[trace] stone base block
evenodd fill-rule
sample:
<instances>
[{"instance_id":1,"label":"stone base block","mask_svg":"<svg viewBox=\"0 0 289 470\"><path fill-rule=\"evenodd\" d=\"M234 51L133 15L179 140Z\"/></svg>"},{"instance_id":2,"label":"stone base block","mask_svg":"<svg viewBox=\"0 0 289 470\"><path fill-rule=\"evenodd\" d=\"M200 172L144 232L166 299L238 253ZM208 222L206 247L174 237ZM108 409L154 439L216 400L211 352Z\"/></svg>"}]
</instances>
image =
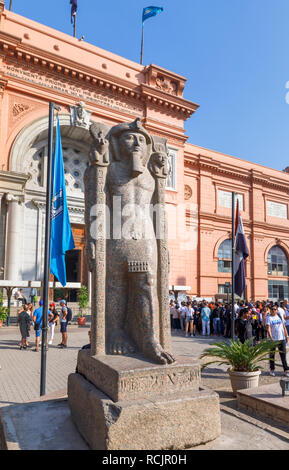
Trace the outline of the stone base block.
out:
<instances>
[{"instance_id":1,"label":"stone base block","mask_svg":"<svg viewBox=\"0 0 289 470\"><path fill-rule=\"evenodd\" d=\"M173 364L167 365L158 365L137 355L132 357L124 356L114 356L110 355L102 356L90 356L88 350L81 350L78 355L77 368L78 372L85 377L99 389L115 402L122 400L130 400L142 398L147 398L153 395L166 395L171 393L175 393L189 391L198 391L201 383L200 374L200 362L186 357L177 357L177 361Z\"/></svg>"},{"instance_id":2,"label":"stone base block","mask_svg":"<svg viewBox=\"0 0 289 470\"><path fill-rule=\"evenodd\" d=\"M279 382L273 384L265 385L255 388L240 390L237 393L238 408L247 410L253 412L257 415L269 418L279 423L289 425L289 396L283 397L281 388Z\"/></svg>"},{"instance_id":3,"label":"stone base block","mask_svg":"<svg viewBox=\"0 0 289 470\"><path fill-rule=\"evenodd\" d=\"M173 450L189 448L208 442L217 438L221 433L219 398L217 394L211 391L205 390L194 392L186 391L147 399L125 400L114 402L80 374L70 374L68 381L68 397L72 418L79 431L92 450Z\"/></svg>"}]
</instances>

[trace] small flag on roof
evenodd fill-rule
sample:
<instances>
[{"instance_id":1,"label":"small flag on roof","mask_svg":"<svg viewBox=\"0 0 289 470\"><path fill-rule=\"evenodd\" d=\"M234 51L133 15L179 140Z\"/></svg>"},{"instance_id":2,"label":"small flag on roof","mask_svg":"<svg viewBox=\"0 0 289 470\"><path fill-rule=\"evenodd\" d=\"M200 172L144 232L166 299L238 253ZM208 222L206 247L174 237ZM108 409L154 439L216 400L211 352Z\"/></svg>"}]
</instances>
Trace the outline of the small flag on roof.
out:
<instances>
[{"instance_id":1,"label":"small flag on roof","mask_svg":"<svg viewBox=\"0 0 289 470\"><path fill-rule=\"evenodd\" d=\"M73 25L73 16L74 18L77 12L77 0L70 0L71 8L71 22Z\"/></svg>"},{"instance_id":2,"label":"small flag on roof","mask_svg":"<svg viewBox=\"0 0 289 470\"><path fill-rule=\"evenodd\" d=\"M163 7L151 6L150 6L143 9L142 21L144 24L144 20L145 21L151 17L155 16L164 11Z\"/></svg>"}]
</instances>

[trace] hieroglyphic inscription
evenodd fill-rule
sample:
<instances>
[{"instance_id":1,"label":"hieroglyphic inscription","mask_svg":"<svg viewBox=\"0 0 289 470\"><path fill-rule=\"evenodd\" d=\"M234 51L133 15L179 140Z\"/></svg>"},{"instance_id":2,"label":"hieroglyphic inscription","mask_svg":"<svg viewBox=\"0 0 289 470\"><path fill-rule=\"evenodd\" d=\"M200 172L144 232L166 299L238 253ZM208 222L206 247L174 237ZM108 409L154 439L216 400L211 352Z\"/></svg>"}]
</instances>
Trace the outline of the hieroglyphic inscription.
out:
<instances>
[{"instance_id":1,"label":"hieroglyphic inscription","mask_svg":"<svg viewBox=\"0 0 289 470\"><path fill-rule=\"evenodd\" d=\"M126 378L120 381L120 392L125 394L145 392L150 393L160 393L165 390L167 394L171 390L175 391L178 390L183 390L197 384L200 377L198 369L194 370L181 370L177 372L172 372L164 374L154 374L142 376L135 376L130 379Z\"/></svg>"},{"instance_id":2,"label":"hieroglyphic inscription","mask_svg":"<svg viewBox=\"0 0 289 470\"><path fill-rule=\"evenodd\" d=\"M98 89L97 93L92 86L81 84L66 77L58 78L53 74L46 71L35 69L28 65L21 64L15 63L7 64L5 70L5 75L15 78L56 91L57 92L66 94L70 96L117 110L126 111L134 115L142 116L143 110L141 106L137 106L132 100L126 99L122 100L117 98L110 91L102 92Z\"/></svg>"}]
</instances>

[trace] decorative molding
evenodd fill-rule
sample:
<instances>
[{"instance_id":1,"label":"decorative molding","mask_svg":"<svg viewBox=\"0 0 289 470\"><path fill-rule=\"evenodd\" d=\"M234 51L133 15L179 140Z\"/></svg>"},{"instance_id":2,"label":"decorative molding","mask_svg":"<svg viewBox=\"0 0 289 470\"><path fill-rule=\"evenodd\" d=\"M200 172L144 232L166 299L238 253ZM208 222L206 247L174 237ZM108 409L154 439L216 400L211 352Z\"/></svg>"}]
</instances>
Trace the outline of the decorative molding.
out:
<instances>
[{"instance_id":1,"label":"decorative molding","mask_svg":"<svg viewBox=\"0 0 289 470\"><path fill-rule=\"evenodd\" d=\"M252 169L245 170L239 167L233 167L228 164L224 164L214 160L213 158L196 155L194 159L185 154L184 160L185 170L185 176L190 176L191 175L190 171L193 169L199 172L204 170L213 175L214 177L215 174L225 176L231 179L235 178L244 183L252 189L252 185L256 184L262 187L266 186L276 190L281 190L287 194L289 194L289 177L288 182L284 180L280 180L256 171Z\"/></svg>"},{"instance_id":2,"label":"decorative molding","mask_svg":"<svg viewBox=\"0 0 289 470\"><path fill-rule=\"evenodd\" d=\"M190 186L186 184L184 187L184 199L186 200L190 200L191 198L193 193L192 190L191 186Z\"/></svg>"},{"instance_id":3,"label":"decorative molding","mask_svg":"<svg viewBox=\"0 0 289 470\"><path fill-rule=\"evenodd\" d=\"M186 78L153 65L145 69L146 84L135 85L127 80L109 75L106 71L97 71L84 65L80 72L78 64L66 58L61 58L53 53L46 52L46 56L43 60L43 52L29 44L21 43L21 39L2 32L0 32L0 50L8 60L16 62L18 68L22 63L35 77L29 78L29 74L20 74L6 65L4 72L8 78L13 77L44 86L44 81L41 82L37 76L42 70L45 76L50 75L52 81L58 81L60 83L50 86L57 91L67 93L71 96L88 101L89 95L81 98L79 91L89 88L93 91L97 89L111 94L120 99L125 98L125 104L130 101L143 111L144 104L148 106L153 105L159 107L168 114L181 115L184 120L189 118L199 106L183 98L183 90L186 82ZM67 91L63 80L64 76L66 82L71 80L76 89L75 95Z\"/></svg>"},{"instance_id":4,"label":"decorative molding","mask_svg":"<svg viewBox=\"0 0 289 470\"><path fill-rule=\"evenodd\" d=\"M18 117L20 113L21 114L24 113L24 112L29 110L30 109L29 105L21 103L15 103L12 109L12 113L14 117Z\"/></svg>"},{"instance_id":5,"label":"decorative molding","mask_svg":"<svg viewBox=\"0 0 289 470\"><path fill-rule=\"evenodd\" d=\"M70 106L71 121L71 125L77 127L82 127L86 129L89 129L90 125L90 119L92 112L88 111L85 107L85 102L81 101L75 106Z\"/></svg>"},{"instance_id":6,"label":"decorative molding","mask_svg":"<svg viewBox=\"0 0 289 470\"><path fill-rule=\"evenodd\" d=\"M180 97L182 97L186 81L186 78L181 76L182 75L175 74L160 67L153 64L145 68L146 82L147 84L166 93Z\"/></svg>"},{"instance_id":7,"label":"decorative molding","mask_svg":"<svg viewBox=\"0 0 289 470\"><path fill-rule=\"evenodd\" d=\"M8 80L0 79L0 97L2 97L7 86Z\"/></svg>"}]
</instances>

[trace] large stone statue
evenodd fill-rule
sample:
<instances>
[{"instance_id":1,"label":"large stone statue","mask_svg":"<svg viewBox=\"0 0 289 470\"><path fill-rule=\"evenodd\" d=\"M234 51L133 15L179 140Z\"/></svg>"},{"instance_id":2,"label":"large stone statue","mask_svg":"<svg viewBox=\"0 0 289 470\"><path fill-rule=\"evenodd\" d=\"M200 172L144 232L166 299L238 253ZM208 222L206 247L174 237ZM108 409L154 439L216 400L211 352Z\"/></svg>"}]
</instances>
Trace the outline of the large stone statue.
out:
<instances>
[{"instance_id":1,"label":"large stone statue","mask_svg":"<svg viewBox=\"0 0 289 470\"><path fill-rule=\"evenodd\" d=\"M93 278L92 325L92 354L128 355L134 353L139 353L156 363L165 364L175 362L171 352L169 315L168 308L168 255L164 197L166 179L169 173L168 157L165 139L152 138L137 119L134 123L121 124L108 129L101 124L92 124L90 131L93 138L93 143L90 154L90 165L85 175L86 215L88 262Z\"/></svg>"},{"instance_id":2,"label":"large stone statue","mask_svg":"<svg viewBox=\"0 0 289 470\"><path fill-rule=\"evenodd\" d=\"M193 358L179 356L174 360L171 350L171 337L169 311L169 287L168 282L169 264L165 207L165 187L169 172L168 155L165 139L150 136L139 121L117 125L111 128L97 123L91 124L90 131L93 141L89 156L90 164L85 173L85 207L88 268L92 273L92 296L91 349L78 351L77 371L68 377L68 397L72 419L92 450L135 450L184 449L210 441L220 435L220 416L218 394L207 389L200 390L200 363Z\"/></svg>"}]
</instances>

